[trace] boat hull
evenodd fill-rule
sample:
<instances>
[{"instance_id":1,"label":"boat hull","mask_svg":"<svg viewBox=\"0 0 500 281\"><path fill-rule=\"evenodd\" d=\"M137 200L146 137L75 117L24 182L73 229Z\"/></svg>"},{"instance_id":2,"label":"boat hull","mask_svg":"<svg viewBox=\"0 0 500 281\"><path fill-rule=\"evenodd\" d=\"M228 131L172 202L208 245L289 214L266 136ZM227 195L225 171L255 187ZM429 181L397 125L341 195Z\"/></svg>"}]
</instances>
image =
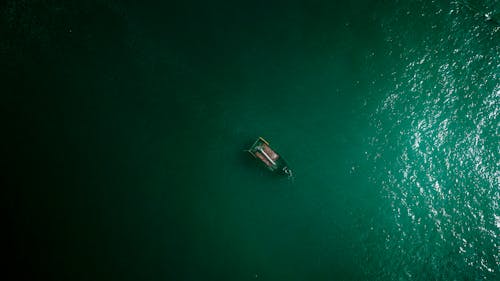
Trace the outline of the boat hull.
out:
<instances>
[{"instance_id":1,"label":"boat hull","mask_svg":"<svg viewBox=\"0 0 500 281\"><path fill-rule=\"evenodd\" d=\"M259 159L269 170L281 175L290 175L291 171L288 166L288 164L277 152L272 149L267 141L261 137L259 137L250 148L248 151L251 154L257 159Z\"/></svg>"}]
</instances>

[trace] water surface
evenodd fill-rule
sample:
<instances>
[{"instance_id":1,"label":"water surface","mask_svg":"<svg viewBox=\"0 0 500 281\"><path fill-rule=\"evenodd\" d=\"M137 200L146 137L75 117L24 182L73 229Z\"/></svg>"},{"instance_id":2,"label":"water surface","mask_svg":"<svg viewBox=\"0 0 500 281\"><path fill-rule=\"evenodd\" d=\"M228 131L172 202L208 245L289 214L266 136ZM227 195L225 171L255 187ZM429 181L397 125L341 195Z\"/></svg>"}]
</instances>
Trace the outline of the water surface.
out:
<instances>
[{"instance_id":1,"label":"water surface","mask_svg":"<svg viewBox=\"0 0 500 281\"><path fill-rule=\"evenodd\" d=\"M443 1L362 1L333 3L325 1L231 2L135 3L112 1L96 1L74 4L58 1L9 1L1 6L4 39L0 44L4 83L2 111L8 136L3 152L7 155L10 197L5 198L10 215L13 264L22 263L29 269L20 275L26 279L77 280L99 279L150 280L496 280L500 277L500 202L498 113L500 100L500 28L493 22L485 22L483 12L499 13L498 1L451 2ZM243 152L259 136L264 136L290 163L296 177L294 182L271 174Z\"/></svg>"}]
</instances>

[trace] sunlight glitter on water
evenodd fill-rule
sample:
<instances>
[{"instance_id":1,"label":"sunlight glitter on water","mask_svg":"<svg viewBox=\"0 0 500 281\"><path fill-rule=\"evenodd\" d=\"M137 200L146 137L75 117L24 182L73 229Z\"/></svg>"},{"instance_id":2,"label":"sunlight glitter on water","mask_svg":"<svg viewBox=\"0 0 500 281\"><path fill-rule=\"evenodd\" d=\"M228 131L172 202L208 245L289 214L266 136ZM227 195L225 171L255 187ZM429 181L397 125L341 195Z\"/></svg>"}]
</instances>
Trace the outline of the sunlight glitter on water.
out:
<instances>
[{"instance_id":1,"label":"sunlight glitter on water","mask_svg":"<svg viewBox=\"0 0 500 281\"><path fill-rule=\"evenodd\" d=\"M452 37L447 34L434 34L437 38L430 39L417 48L406 49L401 57L407 62L402 73L393 74L394 85L376 111L373 125L379 133L372 142L375 150L372 154L380 156L376 163L383 166L386 174L378 183L382 189L382 193L388 201L387 207L381 206L381 212L388 217L392 217L392 222L379 231L386 234L385 244L387 265L378 272L386 279L411 280L415 279L403 277L410 273L414 276L424 276L420 280L465 280L469 279L494 280L500 275L500 247L499 197L500 177L498 154L500 93L498 47L494 44L488 49L489 41L478 41L477 33L491 32L481 25L466 27L455 17L461 14L459 6L452 15L452 29L458 36ZM398 42L398 36L390 33L391 41ZM434 42L440 42L440 48L433 48Z\"/></svg>"}]
</instances>

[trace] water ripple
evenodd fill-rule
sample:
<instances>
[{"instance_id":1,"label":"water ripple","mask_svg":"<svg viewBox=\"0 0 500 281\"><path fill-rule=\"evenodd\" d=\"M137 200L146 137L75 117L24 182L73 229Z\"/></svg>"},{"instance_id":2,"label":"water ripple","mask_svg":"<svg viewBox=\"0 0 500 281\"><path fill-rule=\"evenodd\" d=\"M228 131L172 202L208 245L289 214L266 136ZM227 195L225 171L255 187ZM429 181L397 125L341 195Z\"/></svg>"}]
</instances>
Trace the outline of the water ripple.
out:
<instances>
[{"instance_id":1,"label":"water ripple","mask_svg":"<svg viewBox=\"0 0 500 281\"><path fill-rule=\"evenodd\" d=\"M450 32L441 32L428 37L419 45L401 50L402 72L393 72L391 80L393 85L373 116L373 124L378 134L370 140L374 151L367 156L375 163L375 173L382 173L375 181L382 189L382 194L388 204L381 207L381 217L385 218L385 223L374 225L377 234L383 236L382 245L375 250L380 260L379 266L369 268L367 273L378 280L499 280L500 274L500 159L499 142L500 68L498 30L479 23L471 24L475 19L473 15L468 16L460 5L452 5L447 19ZM407 32L388 29L388 36L395 47L406 39ZM429 10L443 11L441 7L430 8L423 6L427 13L433 15ZM438 20L431 21L430 25L447 24ZM389 23L385 26L397 26Z\"/></svg>"}]
</instances>

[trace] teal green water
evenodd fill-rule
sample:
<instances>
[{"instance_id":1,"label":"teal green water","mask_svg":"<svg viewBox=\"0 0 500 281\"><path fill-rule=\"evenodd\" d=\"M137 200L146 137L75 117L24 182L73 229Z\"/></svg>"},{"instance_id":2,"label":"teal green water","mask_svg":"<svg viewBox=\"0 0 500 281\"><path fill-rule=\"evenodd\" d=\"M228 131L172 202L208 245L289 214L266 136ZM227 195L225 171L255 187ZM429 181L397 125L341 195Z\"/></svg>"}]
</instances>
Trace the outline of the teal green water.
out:
<instances>
[{"instance_id":1,"label":"teal green water","mask_svg":"<svg viewBox=\"0 0 500 281\"><path fill-rule=\"evenodd\" d=\"M24 266L15 280L475 280L500 280L500 177L499 173L500 27L495 21L485 21L484 12L496 17L500 11L499 1L361 1L347 2L311 1L185 2L176 4L159 2L141 3L98 0L75 4L58 1L9 1L0 5L2 33L0 44L3 87L1 109L5 135L3 149L8 195L3 199L8 215L9 267ZM260 135L288 160L295 175L294 181L271 174L243 151Z\"/></svg>"}]
</instances>

